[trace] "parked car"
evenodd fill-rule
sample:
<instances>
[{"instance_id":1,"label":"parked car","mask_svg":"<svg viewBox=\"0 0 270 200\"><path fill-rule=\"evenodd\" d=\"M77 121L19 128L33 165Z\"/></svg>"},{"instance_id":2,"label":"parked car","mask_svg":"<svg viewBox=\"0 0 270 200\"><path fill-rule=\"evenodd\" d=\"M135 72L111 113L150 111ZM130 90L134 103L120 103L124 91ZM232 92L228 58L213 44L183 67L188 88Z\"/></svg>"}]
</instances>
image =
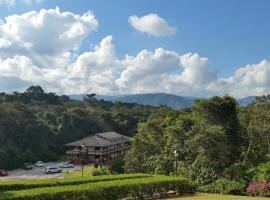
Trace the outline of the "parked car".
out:
<instances>
[{"instance_id":1,"label":"parked car","mask_svg":"<svg viewBox=\"0 0 270 200\"><path fill-rule=\"evenodd\" d=\"M74 164L67 162L65 162L61 164L60 167L63 168L74 168Z\"/></svg>"},{"instance_id":2,"label":"parked car","mask_svg":"<svg viewBox=\"0 0 270 200\"><path fill-rule=\"evenodd\" d=\"M0 176L8 176L8 172L5 170L0 170Z\"/></svg>"},{"instance_id":3,"label":"parked car","mask_svg":"<svg viewBox=\"0 0 270 200\"><path fill-rule=\"evenodd\" d=\"M27 170L31 170L33 167L34 166L30 163L25 163L23 167L23 169Z\"/></svg>"},{"instance_id":4,"label":"parked car","mask_svg":"<svg viewBox=\"0 0 270 200\"><path fill-rule=\"evenodd\" d=\"M47 174L56 173L61 173L62 171L62 169L60 167L56 166L48 166L50 167L46 167L46 172Z\"/></svg>"},{"instance_id":5,"label":"parked car","mask_svg":"<svg viewBox=\"0 0 270 200\"><path fill-rule=\"evenodd\" d=\"M35 164L35 166L40 167L44 167L45 165L43 161L37 161Z\"/></svg>"}]
</instances>

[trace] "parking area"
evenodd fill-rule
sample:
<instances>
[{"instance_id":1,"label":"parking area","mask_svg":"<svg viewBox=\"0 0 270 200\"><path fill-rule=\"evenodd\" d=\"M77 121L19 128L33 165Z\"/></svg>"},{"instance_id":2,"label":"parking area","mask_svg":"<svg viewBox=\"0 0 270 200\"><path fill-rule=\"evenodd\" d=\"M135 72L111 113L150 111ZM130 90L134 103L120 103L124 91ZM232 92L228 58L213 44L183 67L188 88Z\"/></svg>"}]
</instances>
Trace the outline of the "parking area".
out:
<instances>
[{"instance_id":1,"label":"parking area","mask_svg":"<svg viewBox=\"0 0 270 200\"><path fill-rule=\"evenodd\" d=\"M21 169L23 168L10 171L8 171L9 175L5 177L0 177L0 181L5 180L24 179L37 179L56 178L62 178L64 177L64 173L70 171L68 172L79 171L81 170L81 166L74 166L74 168L63 169L63 173L46 174L45 168L48 166L60 166L61 164L62 163L48 162L50 163L45 163L45 166L43 167L39 167L33 166L33 169L29 170Z\"/></svg>"}]
</instances>

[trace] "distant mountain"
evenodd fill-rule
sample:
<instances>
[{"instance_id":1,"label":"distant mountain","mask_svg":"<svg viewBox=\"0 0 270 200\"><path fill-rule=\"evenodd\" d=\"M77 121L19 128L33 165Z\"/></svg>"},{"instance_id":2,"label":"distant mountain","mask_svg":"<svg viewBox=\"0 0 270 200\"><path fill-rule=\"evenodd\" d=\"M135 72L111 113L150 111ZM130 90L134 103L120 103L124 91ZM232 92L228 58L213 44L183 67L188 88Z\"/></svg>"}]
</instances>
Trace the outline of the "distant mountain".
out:
<instances>
[{"instance_id":1,"label":"distant mountain","mask_svg":"<svg viewBox=\"0 0 270 200\"><path fill-rule=\"evenodd\" d=\"M108 101L116 101L114 100L118 98L122 96L117 96L101 95L96 95L95 98L98 99L102 99ZM74 100L83 100L83 98L87 95L85 94L81 94L77 95L70 95L70 98Z\"/></svg>"},{"instance_id":2,"label":"distant mountain","mask_svg":"<svg viewBox=\"0 0 270 200\"><path fill-rule=\"evenodd\" d=\"M103 99L107 101L111 101L115 102L117 101L127 103L135 103L144 105L159 106L163 105L166 106L170 107L174 109L181 109L191 107L194 103L195 99L198 99L195 97L179 96L171 94L161 93L147 93L149 94L145 94L123 95L118 95L114 96L106 95L98 95L94 97L97 99ZM251 103L255 101L256 97L257 96L248 96L237 100L240 106L246 106ZM86 94L81 94L83 95L71 95L70 98L76 100L82 100L85 95Z\"/></svg>"},{"instance_id":3,"label":"distant mountain","mask_svg":"<svg viewBox=\"0 0 270 200\"><path fill-rule=\"evenodd\" d=\"M170 107L174 109L181 109L185 108L190 107L192 106L196 98L194 97L179 96L171 94L161 93L147 93L149 94L144 94L124 95L114 96L102 95L98 95L94 98L100 99L104 99L104 100L116 102L117 101L127 103L135 103L145 105L157 106L161 106L161 105ZM71 95L70 98L73 99L78 100L82 100L85 95Z\"/></svg>"},{"instance_id":4,"label":"distant mountain","mask_svg":"<svg viewBox=\"0 0 270 200\"><path fill-rule=\"evenodd\" d=\"M252 103L256 100L256 96L248 96L237 100L240 106L246 106Z\"/></svg>"},{"instance_id":5,"label":"distant mountain","mask_svg":"<svg viewBox=\"0 0 270 200\"><path fill-rule=\"evenodd\" d=\"M131 103L136 103L146 105L157 106L161 106L161 105L170 107L176 109L181 109L185 108L190 107L192 106L195 100L195 98L193 97L186 97L169 94L161 93L151 93L147 94L140 94L130 95L119 97L115 99L117 101Z\"/></svg>"}]
</instances>

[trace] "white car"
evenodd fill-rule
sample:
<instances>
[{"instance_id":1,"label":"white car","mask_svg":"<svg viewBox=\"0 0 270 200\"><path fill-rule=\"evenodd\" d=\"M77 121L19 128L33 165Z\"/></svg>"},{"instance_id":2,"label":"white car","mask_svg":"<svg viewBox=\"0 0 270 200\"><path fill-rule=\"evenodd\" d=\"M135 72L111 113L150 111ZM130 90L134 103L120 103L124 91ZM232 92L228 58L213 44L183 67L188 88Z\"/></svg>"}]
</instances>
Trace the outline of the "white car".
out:
<instances>
[{"instance_id":1,"label":"white car","mask_svg":"<svg viewBox=\"0 0 270 200\"><path fill-rule=\"evenodd\" d=\"M73 164L68 162L63 162L65 163L62 163L60 167L63 168L74 168L74 165Z\"/></svg>"},{"instance_id":2,"label":"white car","mask_svg":"<svg viewBox=\"0 0 270 200\"><path fill-rule=\"evenodd\" d=\"M47 174L56 173L62 173L62 169L60 167L56 166L48 166L50 167L46 167L46 172Z\"/></svg>"},{"instance_id":3,"label":"white car","mask_svg":"<svg viewBox=\"0 0 270 200\"><path fill-rule=\"evenodd\" d=\"M43 161L37 161L35 164L35 166L40 167L44 167L45 165Z\"/></svg>"}]
</instances>

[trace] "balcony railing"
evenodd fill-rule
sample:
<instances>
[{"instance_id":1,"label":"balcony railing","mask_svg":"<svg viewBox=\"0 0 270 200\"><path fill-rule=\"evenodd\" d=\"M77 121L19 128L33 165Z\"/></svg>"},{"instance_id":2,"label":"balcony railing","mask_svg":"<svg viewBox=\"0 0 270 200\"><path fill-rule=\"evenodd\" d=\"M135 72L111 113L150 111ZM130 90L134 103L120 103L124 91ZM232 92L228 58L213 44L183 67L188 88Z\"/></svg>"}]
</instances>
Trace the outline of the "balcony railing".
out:
<instances>
[{"instance_id":1,"label":"balcony railing","mask_svg":"<svg viewBox=\"0 0 270 200\"><path fill-rule=\"evenodd\" d=\"M97 150L89 150L88 149L87 154L102 155L110 153L112 153L123 150L127 150L127 149L131 148L131 145L128 145L124 146L120 146L116 148L109 149ZM81 153L82 152L78 149L72 149L74 150L70 150L66 151L66 154L70 154L77 155Z\"/></svg>"}]
</instances>

